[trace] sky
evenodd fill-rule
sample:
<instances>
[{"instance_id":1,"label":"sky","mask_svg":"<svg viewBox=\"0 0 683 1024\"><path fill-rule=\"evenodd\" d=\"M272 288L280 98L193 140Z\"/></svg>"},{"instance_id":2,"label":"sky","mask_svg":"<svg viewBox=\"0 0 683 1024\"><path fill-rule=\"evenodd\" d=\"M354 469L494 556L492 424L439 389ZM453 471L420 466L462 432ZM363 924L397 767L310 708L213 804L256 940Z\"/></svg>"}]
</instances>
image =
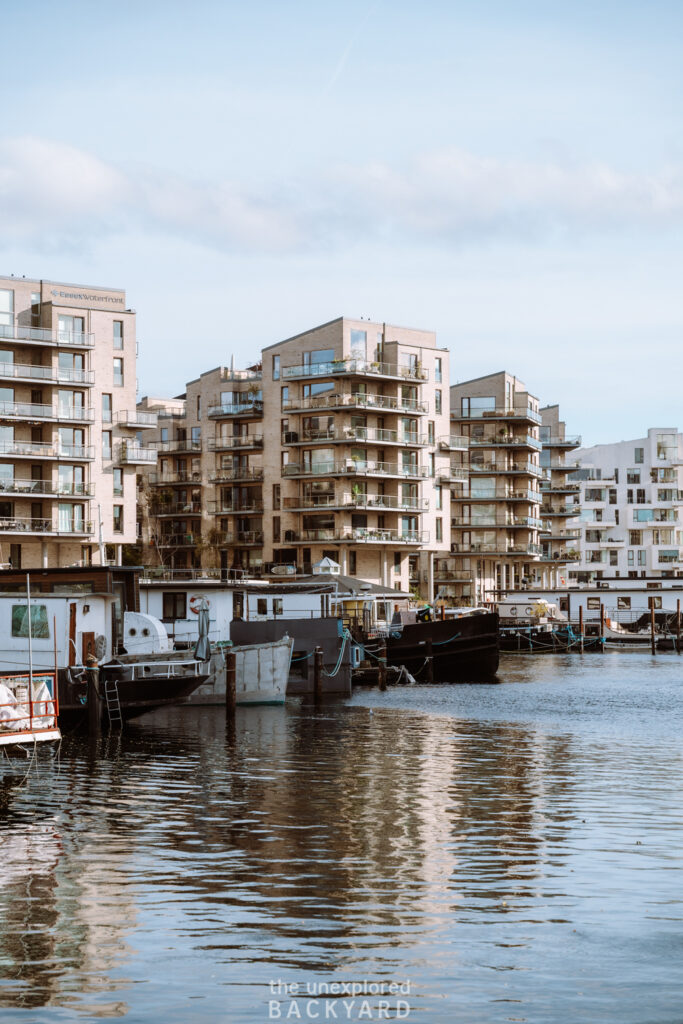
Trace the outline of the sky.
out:
<instances>
[{"instance_id":1,"label":"sky","mask_svg":"<svg viewBox=\"0 0 683 1024\"><path fill-rule=\"evenodd\" d=\"M341 315L435 330L439 346L450 348L453 383L507 368L546 404L559 403L569 433L582 435L584 445L642 436L651 426L683 427L680 408L683 326L680 279L683 214L683 3L660 0L561 0L315 0L196 0L191 4L157 0L44 3L27 0L3 10L2 133L0 140L0 273L125 289L138 318L140 395L176 395L201 372L220 364L248 365L265 346Z\"/></svg>"}]
</instances>

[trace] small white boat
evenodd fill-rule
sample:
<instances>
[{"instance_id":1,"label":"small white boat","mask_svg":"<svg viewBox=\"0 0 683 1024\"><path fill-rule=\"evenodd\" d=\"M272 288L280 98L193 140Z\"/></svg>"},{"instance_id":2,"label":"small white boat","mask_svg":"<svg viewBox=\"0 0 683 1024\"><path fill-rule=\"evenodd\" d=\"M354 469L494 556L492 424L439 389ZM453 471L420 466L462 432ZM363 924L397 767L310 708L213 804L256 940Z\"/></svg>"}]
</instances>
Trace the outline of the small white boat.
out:
<instances>
[{"instance_id":1,"label":"small white boat","mask_svg":"<svg viewBox=\"0 0 683 1024\"><path fill-rule=\"evenodd\" d=\"M236 654L236 704L243 705L284 704L285 700L294 640L287 635L278 641L218 648L213 651L208 666L209 676L189 697L187 702L191 704L218 704L225 702L226 686L226 674L225 651L229 649Z\"/></svg>"},{"instance_id":2,"label":"small white boat","mask_svg":"<svg viewBox=\"0 0 683 1024\"><path fill-rule=\"evenodd\" d=\"M58 707L55 695L55 678L53 673L15 674L0 677L0 749L11 755L24 745L58 741L62 736L57 724Z\"/></svg>"}]
</instances>

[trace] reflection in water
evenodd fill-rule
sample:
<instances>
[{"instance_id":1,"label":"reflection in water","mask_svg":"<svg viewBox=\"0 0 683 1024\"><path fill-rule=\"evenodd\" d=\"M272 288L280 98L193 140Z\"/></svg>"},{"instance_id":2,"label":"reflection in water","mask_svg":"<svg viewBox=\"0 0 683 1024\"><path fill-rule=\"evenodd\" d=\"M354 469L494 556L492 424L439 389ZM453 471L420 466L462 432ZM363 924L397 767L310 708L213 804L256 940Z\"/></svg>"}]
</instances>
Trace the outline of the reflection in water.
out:
<instances>
[{"instance_id":1,"label":"reflection in water","mask_svg":"<svg viewBox=\"0 0 683 1024\"><path fill-rule=\"evenodd\" d=\"M60 767L45 765L21 787L7 788L0 809L0 1006L7 1008L69 1007L80 1015L175 1021L261 1021L267 1018L269 980L412 980L412 1020L610 1020L618 1000L621 1020L663 1019L673 995L665 983L651 992L647 971L675 958L674 932L680 936L681 798L671 787L672 770L680 768L680 722L672 724L677 676L662 663L656 676L643 677L642 662L600 660L600 673L548 658L508 686L419 688L356 695L351 704L242 709L230 730L220 709L186 708L159 712L94 745L73 736L64 744ZM670 707L666 720L650 713L659 700Z\"/></svg>"}]
</instances>

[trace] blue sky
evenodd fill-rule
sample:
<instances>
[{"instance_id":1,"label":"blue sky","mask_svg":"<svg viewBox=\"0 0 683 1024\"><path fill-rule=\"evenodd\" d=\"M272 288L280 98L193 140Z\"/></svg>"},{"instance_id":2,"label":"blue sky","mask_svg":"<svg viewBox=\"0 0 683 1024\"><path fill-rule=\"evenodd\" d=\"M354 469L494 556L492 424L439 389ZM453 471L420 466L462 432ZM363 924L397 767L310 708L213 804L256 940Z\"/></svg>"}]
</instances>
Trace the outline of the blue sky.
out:
<instances>
[{"instance_id":1,"label":"blue sky","mask_svg":"<svg viewBox=\"0 0 683 1024\"><path fill-rule=\"evenodd\" d=\"M234 356L238 366L252 360L262 346L342 314L434 329L450 351L453 381L507 368L545 402L560 402L568 427L590 443L642 436L649 425L682 426L679 400L683 327L679 280L683 215L682 38L683 4L660 2L403 2L229 2L27 3L3 11L3 134L0 140L1 272L123 287L138 313L140 394L177 394L189 378Z\"/></svg>"}]
</instances>

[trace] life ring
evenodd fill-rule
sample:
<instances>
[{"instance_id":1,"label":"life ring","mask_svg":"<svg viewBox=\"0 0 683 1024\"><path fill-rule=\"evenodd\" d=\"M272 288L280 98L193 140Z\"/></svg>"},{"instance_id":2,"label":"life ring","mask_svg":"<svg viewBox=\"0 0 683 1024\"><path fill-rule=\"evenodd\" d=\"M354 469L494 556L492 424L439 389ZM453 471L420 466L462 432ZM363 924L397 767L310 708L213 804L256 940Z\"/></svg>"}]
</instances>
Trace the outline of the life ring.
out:
<instances>
[{"instance_id":1,"label":"life ring","mask_svg":"<svg viewBox=\"0 0 683 1024\"><path fill-rule=\"evenodd\" d=\"M531 616L532 614L532 610L531 606L527 606L524 611L525 616Z\"/></svg>"},{"instance_id":2,"label":"life ring","mask_svg":"<svg viewBox=\"0 0 683 1024\"><path fill-rule=\"evenodd\" d=\"M517 610L516 606L512 606L509 611L510 616L514 617L517 616Z\"/></svg>"},{"instance_id":3,"label":"life ring","mask_svg":"<svg viewBox=\"0 0 683 1024\"><path fill-rule=\"evenodd\" d=\"M208 607L210 607L210 602L207 598L203 598L199 595L192 595L189 601L189 610L194 614L198 614L202 600L205 600Z\"/></svg>"}]
</instances>

